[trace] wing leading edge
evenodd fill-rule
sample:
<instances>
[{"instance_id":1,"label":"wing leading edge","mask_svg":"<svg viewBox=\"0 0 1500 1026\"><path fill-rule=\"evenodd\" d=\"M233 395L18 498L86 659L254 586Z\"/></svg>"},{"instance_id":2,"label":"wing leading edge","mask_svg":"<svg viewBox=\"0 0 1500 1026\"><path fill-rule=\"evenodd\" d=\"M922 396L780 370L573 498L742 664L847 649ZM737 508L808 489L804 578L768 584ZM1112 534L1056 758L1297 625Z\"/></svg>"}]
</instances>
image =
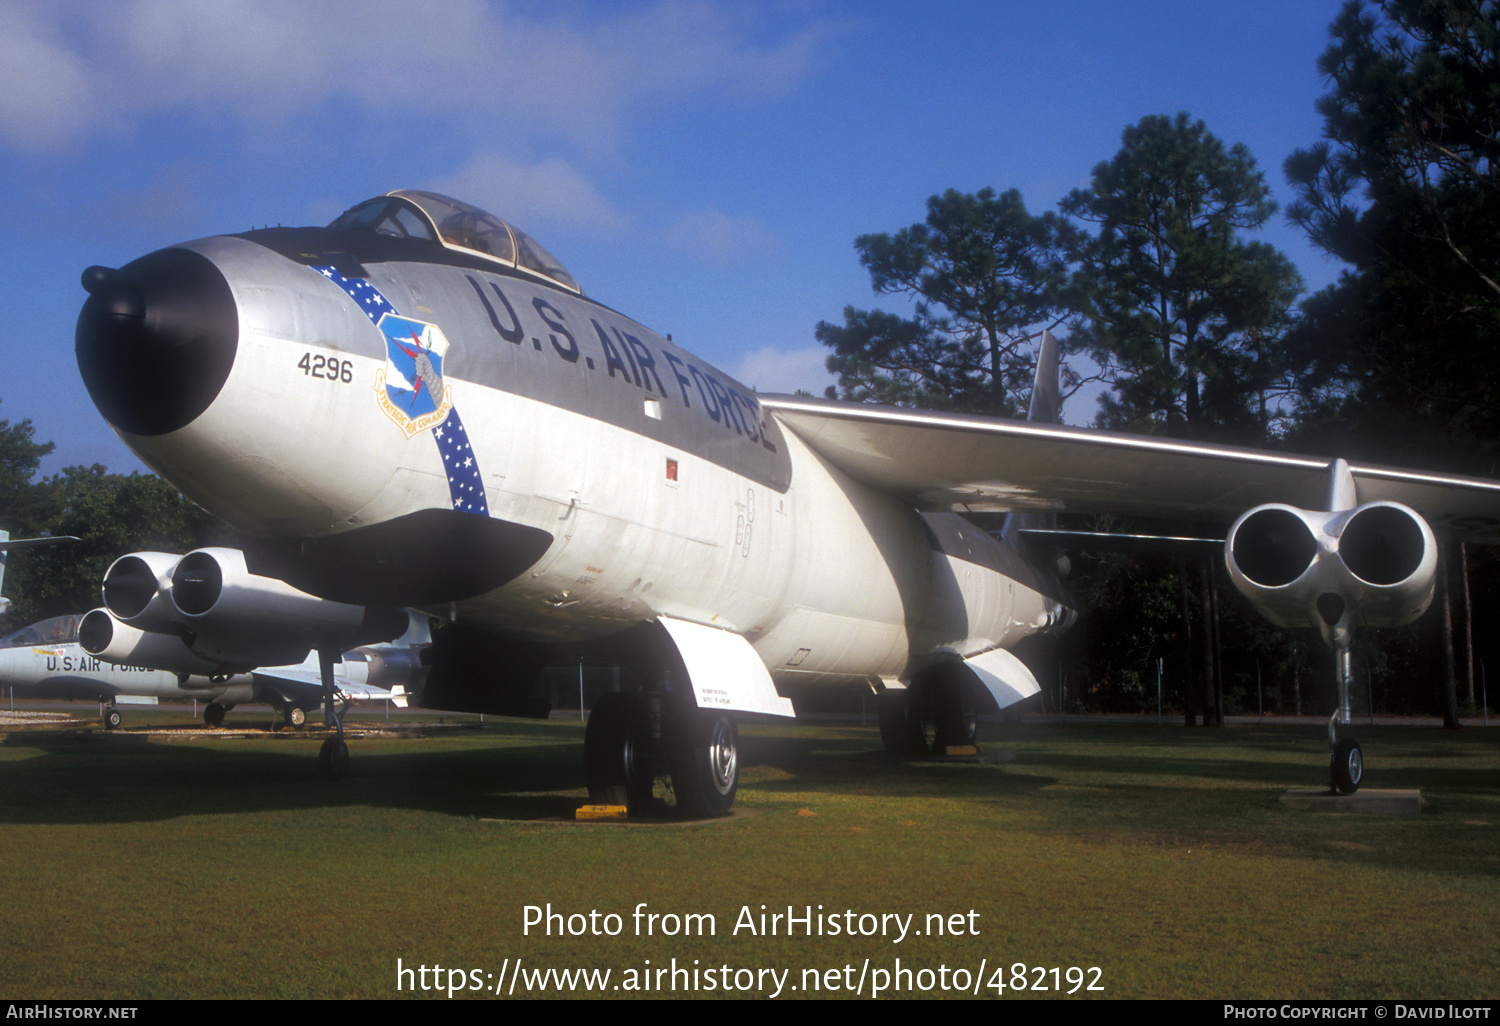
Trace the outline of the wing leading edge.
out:
<instances>
[{"instance_id":1,"label":"wing leading edge","mask_svg":"<svg viewBox=\"0 0 1500 1026\"><path fill-rule=\"evenodd\" d=\"M1064 426L789 396L760 395L761 405L836 467L862 483L905 499L922 509L969 511L1063 510L1230 522L1251 506L1280 501L1312 509L1322 508L1329 490L1329 459ZM1454 531L1472 540L1500 543L1500 481L1423 472L1365 464L1350 464L1360 503L1388 499L1421 511L1437 528Z\"/></svg>"}]
</instances>

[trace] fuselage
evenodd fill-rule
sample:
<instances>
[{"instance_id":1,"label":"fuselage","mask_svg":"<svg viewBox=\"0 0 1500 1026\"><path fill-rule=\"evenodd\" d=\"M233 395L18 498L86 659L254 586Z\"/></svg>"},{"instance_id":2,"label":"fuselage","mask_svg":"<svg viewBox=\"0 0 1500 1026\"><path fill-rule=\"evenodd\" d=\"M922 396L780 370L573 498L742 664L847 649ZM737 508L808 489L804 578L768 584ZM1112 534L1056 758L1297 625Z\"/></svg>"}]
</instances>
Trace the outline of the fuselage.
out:
<instances>
[{"instance_id":1,"label":"fuselage","mask_svg":"<svg viewBox=\"0 0 1500 1026\"><path fill-rule=\"evenodd\" d=\"M660 615L723 628L746 637L778 680L902 678L929 660L1003 647L1064 620L1055 585L1010 550L953 515L924 513L846 477L765 412L752 391L654 332L562 284L439 242L347 228L268 230L203 239L143 259L95 285L79 325L79 359L98 403L132 450L191 498L244 533L267 540L262 558L306 591L347 600L362 581L381 601L408 604L520 638L567 641L603 636ZM109 333L151 332L152 306L182 307L180 295L157 301L147 278L180 268L212 285L191 288L216 309L193 312L162 361L201 349L173 395L147 369L136 383L89 366L95 351L119 346Z\"/></svg>"},{"instance_id":2,"label":"fuselage","mask_svg":"<svg viewBox=\"0 0 1500 1026\"><path fill-rule=\"evenodd\" d=\"M233 704L253 700L253 678L248 674L239 674L216 680L200 676L181 675L148 667L117 664L102 660L84 651L76 641L79 616L64 616L34 624L0 640L0 686L14 688L17 694L46 698L96 700L109 700L117 696L186 699Z\"/></svg>"}]
</instances>

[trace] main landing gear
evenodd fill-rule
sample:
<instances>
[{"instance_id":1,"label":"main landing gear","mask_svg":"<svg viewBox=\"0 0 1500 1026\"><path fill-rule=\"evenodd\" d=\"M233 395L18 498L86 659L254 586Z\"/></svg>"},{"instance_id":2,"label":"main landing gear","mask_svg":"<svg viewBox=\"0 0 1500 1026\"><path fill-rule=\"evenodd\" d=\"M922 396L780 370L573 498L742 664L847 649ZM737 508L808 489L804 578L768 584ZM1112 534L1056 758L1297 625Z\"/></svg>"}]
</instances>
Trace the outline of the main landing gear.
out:
<instances>
[{"instance_id":1,"label":"main landing gear","mask_svg":"<svg viewBox=\"0 0 1500 1026\"><path fill-rule=\"evenodd\" d=\"M103 713L103 722L106 729L111 730L118 729L122 723L122 715L113 700L111 700Z\"/></svg>"},{"instance_id":2,"label":"main landing gear","mask_svg":"<svg viewBox=\"0 0 1500 1026\"><path fill-rule=\"evenodd\" d=\"M219 728L222 724L228 707L217 702L209 702L204 709L203 716L205 724L210 728Z\"/></svg>"},{"instance_id":3,"label":"main landing gear","mask_svg":"<svg viewBox=\"0 0 1500 1026\"><path fill-rule=\"evenodd\" d=\"M880 731L884 748L891 756L908 757L947 753L948 749L973 746L977 736L977 719L974 705L963 680L955 673L939 673L914 683L904 690L891 690L880 693L877 697Z\"/></svg>"},{"instance_id":4,"label":"main landing gear","mask_svg":"<svg viewBox=\"0 0 1500 1026\"><path fill-rule=\"evenodd\" d=\"M602 697L593 707L585 732L585 771L591 800L602 804L625 805L632 816L678 814L688 818L705 818L726 815L734 802L738 776L737 731L732 720L722 711L699 709L680 697L663 692L628 694L615 692Z\"/></svg>"},{"instance_id":5,"label":"main landing gear","mask_svg":"<svg viewBox=\"0 0 1500 1026\"><path fill-rule=\"evenodd\" d=\"M272 724L273 731L285 728L294 730L303 727L306 721L306 713L303 709L287 700L280 708L281 720Z\"/></svg>"}]
</instances>

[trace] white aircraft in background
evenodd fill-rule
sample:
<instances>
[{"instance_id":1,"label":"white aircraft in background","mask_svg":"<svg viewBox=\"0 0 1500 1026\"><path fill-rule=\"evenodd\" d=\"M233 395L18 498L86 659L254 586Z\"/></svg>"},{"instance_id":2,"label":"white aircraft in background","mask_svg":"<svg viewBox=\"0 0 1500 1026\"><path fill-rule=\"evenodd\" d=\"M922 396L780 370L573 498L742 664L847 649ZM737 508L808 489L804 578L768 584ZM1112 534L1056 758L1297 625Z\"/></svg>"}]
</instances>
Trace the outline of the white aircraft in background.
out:
<instances>
[{"instance_id":1,"label":"white aircraft in background","mask_svg":"<svg viewBox=\"0 0 1500 1026\"><path fill-rule=\"evenodd\" d=\"M221 726L226 712L238 704L253 702L269 704L281 714L286 726L302 726L307 713L323 705L323 690L316 658L297 665L263 667L240 673L203 675L111 662L85 651L79 643L81 615L70 615L37 622L0 640L0 683L24 697L97 700L106 705L105 726L114 729L122 722L118 704L154 704L161 698L205 701L204 720L209 727ZM343 653L335 679L339 700L361 702L388 701L404 709L420 671L419 650L430 642L425 617L413 615L409 633L390 645L362 647Z\"/></svg>"},{"instance_id":2,"label":"white aircraft in background","mask_svg":"<svg viewBox=\"0 0 1500 1026\"><path fill-rule=\"evenodd\" d=\"M112 567L104 589L114 612L222 667L257 661L270 631L220 631L205 612L222 597L250 609L264 596L302 595L328 691L332 656L360 623L383 631L391 611L410 605L454 621L437 639L422 705L513 714L544 712L531 687L557 645L586 644L624 666L629 688L596 704L584 745L591 794L645 808L654 774L668 768L681 806L694 815L726 812L737 790L736 712L793 714L786 693L855 681L881 693L882 736L894 751L918 748L968 739L970 701L1004 707L1040 690L1012 648L1073 619L1055 577L1061 536L1039 532L1049 511L1105 512L1231 523L1225 557L1237 586L1274 621L1320 629L1338 659L1341 703L1330 723L1334 783L1352 791L1363 773L1360 747L1334 730L1348 721L1349 641L1353 627L1409 622L1433 595L1437 546L1427 520L1476 541L1500 539L1500 482L1057 426L1056 348L1043 344L1031 418L1024 423L755 393L662 337L594 299L534 240L486 212L431 192L397 191L357 204L326 228L273 228L182 243L115 269L89 267L75 341L80 369L96 406L129 446L185 494L256 541L237 562L206 549L170 563L147 555ZM990 537L954 511L1014 511L1001 538ZM341 739L329 739L322 765L338 776L348 755Z\"/></svg>"}]
</instances>

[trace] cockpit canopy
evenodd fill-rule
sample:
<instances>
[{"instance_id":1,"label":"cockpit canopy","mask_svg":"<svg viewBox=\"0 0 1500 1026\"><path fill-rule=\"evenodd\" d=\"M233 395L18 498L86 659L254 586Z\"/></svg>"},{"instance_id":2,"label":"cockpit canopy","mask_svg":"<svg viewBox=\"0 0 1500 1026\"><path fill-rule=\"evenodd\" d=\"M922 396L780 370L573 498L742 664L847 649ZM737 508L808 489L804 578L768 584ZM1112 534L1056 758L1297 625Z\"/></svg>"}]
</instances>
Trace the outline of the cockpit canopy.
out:
<instances>
[{"instance_id":1,"label":"cockpit canopy","mask_svg":"<svg viewBox=\"0 0 1500 1026\"><path fill-rule=\"evenodd\" d=\"M506 222L478 208L439 194L416 190L396 190L359 204L347 211L328 226L337 229L361 230L438 242L449 248L481 256L507 266L519 268L581 295L581 287L560 262L528 235Z\"/></svg>"},{"instance_id":2,"label":"cockpit canopy","mask_svg":"<svg viewBox=\"0 0 1500 1026\"><path fill-rule=\"evenodd\" d=\"M78 630L82 615L68 615L42 621L22 629L0 640L0 649L22 647L29 647L72 643L78 641Z\"/></svg>"}]
</instances>

